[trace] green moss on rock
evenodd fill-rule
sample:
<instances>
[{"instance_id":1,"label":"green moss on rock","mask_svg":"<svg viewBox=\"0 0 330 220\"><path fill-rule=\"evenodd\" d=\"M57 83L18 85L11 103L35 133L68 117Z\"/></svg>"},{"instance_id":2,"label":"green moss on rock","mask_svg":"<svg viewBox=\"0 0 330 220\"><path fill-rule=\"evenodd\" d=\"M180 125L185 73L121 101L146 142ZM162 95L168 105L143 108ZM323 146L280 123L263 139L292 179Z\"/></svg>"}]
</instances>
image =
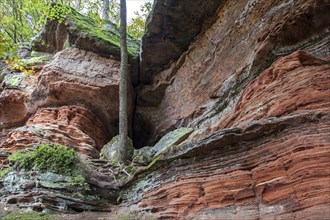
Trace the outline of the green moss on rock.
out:
<instances>
[{"instance_id":1,"label":"green moss on rock","mask_svg":"<svg viewBox=\"0 0 330 220\"><path fill-rule=\"evenodd\" d=\"M40 184L42 187L54 189L71 189L76 188L82 190L90 190L89 186L86 182L85 177L77 172L77 173L70 176L53 173L46 173L40 174Z\"/></svg>"},{"instance_id":2,"label":"green moss on rock","mask_svg":"<svg viewBox=\"0 0 330 220\"><path fill-rule=\"evenodd\" d=\"M4 81L6 85L6 87L11 88L16 88L20 86L18 85L20 85L22 81L26 76L24 73L16 73L12 74L8 74L4 76Z\"/></svg>"},{"instance_id":3,"label":"green moss on rock","mask_svg":"<svg viewBox=\"0 0 330 220\"><path fill-rule=\"evenodd\" d=\"M157 144L153 147L156 152L155 157L156 157L169 149L179 144L188 138L189 136L193 131L193 129L191 128L180 128L166 134L165 136L161 138Z\"/></svg>"},{"instance_id":4,"label":"green moss on rock","mask_svg":"<svg viewBox=\"0 0 330 220\"><path fill-rule=\"evenodd\" d=\"M161 159L161 155L156 156L153 160L154 161L152 161L148 164L147 169L150 169L157 161Z\"/></svg>"},{"instance_id":5,"label":"green moss on rock","mask_svg":"<svg viewBox=\"0 0 330 220\"><path fill-rule=\"evenodd\" d=\"M98 23L94 20L86 16L85 16L74 10L68 15L67 19L69 23L69 30L74 33L80 36L84 36L84 37L93 39L100 44L105 44L110 47L112 46L114 50L120 50L120 36L118 31L113 31L102 29ZM128 46L128 53L133 56L137 55L139 48L139 43L135 40L128 36L127 42Z\"/></svg>"},{"instance_id":6,"label":"green moss on rock","mask_svg":"<svg viewBox=\"0 0 330 220\"><path fill-rule=\"evenodd\" d=\"M104 146L101 151L100 156L101 159L108 160L112 162L113 164L117 164L119 163L120 153L119 138L120 138L118 134L117 136L113 137L111 141L105 145ZM131 159L133 155L134 151L133 143L131 139L129 137L128 139L127 154L128 158Z\"/></svg>"},{"instance_id":7,"label":"green moss on rock","mask_svg":"<svg viewBox=\"0 0 330 220\"><path fill-rule=\"evenodd\" d=\"M142 165L148 165L153 159L153 157L156 152L152 147L144 147L140 149L135 149L134 152L133 158L132 162L135 164Z\"/></svg>"},{"instance_id":8,"label":"green moss on rock","mask_svg":"<svg viewBox=\"0 0 330 220\"><path fill-rule=\"evenodd\" d=\"M30 65L42 63L48 60L46 56L39 56L37 57L32 57L28 59L23 60L26 65Z\"/></svg>"},{"instance_id":9,"label":"green moss on rock","mask_svg":"<svg viewBox=\"0 0 330 220\"><path fill-rule=\"evenodd\" d=\"M61 14L59 16L56 12L55 15L49 18L44 29L33 41L33 49L43 51L54 52L69 46L78 48L104 55L111 55L118 58L120 57L120 38L119 31L115 24L107 22L113 28L105 28L104 25L89 17L81 14L71 7L57 4L53 4L53 8L55 7L57 11L61 10ZM127 40L128 52L131 57L134 57L138 54L140 46L138 40L134 39L128 35ZM59 39L54 37L59 30L62 30L60 35L64 39ZM67 45L62 45L61 48L58 48L58 40ZM49 11L53 11L52 7ZM63 12L65 15L63 18Z\"/></svg>"},{"instance_id":10,"label":"green moss on rock","mask_svg":"<svg viewBox=\"0 0 330 220\"><path fill-rule=\"evenodd\" d=\"M74 150L61 145L52 145L54 146L46 145L41 145L34 149L24 150L18 151L9 156L8 159L10 163L14 164L15 168L19 170L35 170L40 171L47 172L62 173L60 174L68 173L66 174L72 173L72 168L75 164L77 162L78 156Z\"/></svg>"}]
</instances>

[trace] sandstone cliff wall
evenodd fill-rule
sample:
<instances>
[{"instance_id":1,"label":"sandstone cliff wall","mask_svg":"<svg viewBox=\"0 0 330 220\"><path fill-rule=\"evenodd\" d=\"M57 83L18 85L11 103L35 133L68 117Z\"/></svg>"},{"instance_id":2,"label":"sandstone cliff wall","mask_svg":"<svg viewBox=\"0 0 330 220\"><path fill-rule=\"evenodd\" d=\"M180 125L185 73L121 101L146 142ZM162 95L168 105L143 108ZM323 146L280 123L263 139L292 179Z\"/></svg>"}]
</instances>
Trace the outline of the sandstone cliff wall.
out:
<instances>
[{"instance_id":1,"label":"sandstone cliff wall","mask_svg":"<svg viewBox=\"0 0 330 220\"><path fill-rule=\"evenodd\" d=\"M138 92L136 119L137 126L146 122L144 128L136 127L138 134L140 129L149 131L146 137L139 135L136 142L143 145L152 143L173 128L182 127L207 128L218 121L227 117L227 113L234 108L241 97L243 91L249 83L257 77L277 59L300 49L308 52L317 57L326 59L329 55L329 3L325 1L236 1L223 1L216 15L210 23L205 25L204 30L186 52L168 69L159 73L155 72L152 78L153 84L145 86ZM257 103L265 108L266 103Z\"/></svg>"},{"instance_id":2,"label":"sandstone cliff wall","mask_svg":"<svg viewBox=\"0 0 330 220\"><path fill-rule=\"evenodd\" d=\"M29 146L45 143L56 143L75 148L79 152L89 157L98 158L101 149L110 139L118 133L118 113L119 103L118 90L120 61L104 58L94 53L75 48L68 48L56 54L50 62L36 75L20 79L19 83L13 87L6 85L0 96L1 130L0 142L1 147L11 152L27 148ZM132 97L129 101L129 112L130 118L133 110ZM131 87L130 98L133 94Z\"/></svg>"},{"instance_id":3,"label":"sandstone cliff wall","mask_svg":"<svg viewBox=\"0 0 330 220\"><path fill-rule=\"evenodd\" d=\"M169 131L179 127L191 127L196 131L183 143L175 147L157 162L152 172L127 190L127 204L137 204L140 209L152 213L160 219L328 219L330 215L329 167L330 163L329 121L330 99L330 33L330 5L328 1L253 1L223 1L212 21L205 24L203 31L178 60L172 63L171 67L161 72L155 72L151 77L152 84L144 86L138 93L136 116L136 130L140 135L135 139L138 144L152 144ZM144 138L141 131L147 131Z\"/></svg>"},{"instance_id":4,"label":"sandstone cliff wall","mask_svg":"<svg viewBox=\"0 0 330 220\"><path fill-rule=\"evenodd\" d=\"M37 204L37 210L43 210L46 204L51 204L57 211L65 201L71 211L95 210L100 211L118 210L124 212L134 212L162 219L330 219L330 139L330 4L328 0L255 0L233 1L228 0L186 1L169 1L157 0L142 47L140 74L132 76L137 96L135 101L132 85L130 92L129 112L132 116L135 147L153 145L168 132L180 127L190 127L182 134L176 133L176 139L157 142L157 156L149 152L148 159L138 166L130 165L131 174L120 166L98 159L101 148L118 132L118 83L119 61L105 53L98 53L97 49L78 36L80 49L70 47L56 53L52 59L31 78L18 73L8 73L0 90L0 139L2 168L8 166L6 159L9 153L43 143L56 143L71 147L81 154L88 172L86 182L95 191L87 191L104 199L97 202L98 197L91 202L85 198L76 200L71 192L53 195L63 189L52 186L37 184L39 177L13 172L0 182L8 187L1 187L1 198L4 203L13 203L30 208ZM120 206L108 205L120 200L124 200ZM13 184L16 191L10 195Z\"/></svg>"}]
</instances>

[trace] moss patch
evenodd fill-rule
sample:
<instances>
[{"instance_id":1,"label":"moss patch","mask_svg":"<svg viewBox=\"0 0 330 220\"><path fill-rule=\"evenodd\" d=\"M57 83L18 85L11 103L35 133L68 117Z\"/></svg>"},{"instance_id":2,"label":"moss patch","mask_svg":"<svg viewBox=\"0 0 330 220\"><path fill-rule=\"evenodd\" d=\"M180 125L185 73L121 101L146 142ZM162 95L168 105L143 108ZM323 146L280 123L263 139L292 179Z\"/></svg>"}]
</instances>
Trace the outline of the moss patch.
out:
<instances>
[{"instance_id":1,"label":"moss patch","mask_svg":"<svg viewBox=\"0 0 330 220\"><path fill-rule=\"evenodd\" d=\"M17 73L13 74L8 74L4 76L4 80L6 84L7 87L11 88L15 88L19 86L22 81L26 76L24 73Z\"/></svg>"},{"instance_id":2,"label":"moss patch","mask_svg":"<svg viewBox=\"0 0 330 220\"><path fill-rule=\"evenodd\" d=\"M74 189L85 190L90 190L89 185L86 181L86 174L83 163L82 165L77 154L74 150L61 145L42 145L34 149L24 150L18 151L9 156L8 159L13 170L21 171L25 172L30 171L39 171L41 185L46 188L76 190ZM8 174L8 171L2 171L4 176Z\"/></svg>"},{"instance_id":3,"label":"moss patch","mask_svg":"<svg viewBox=\"0 0 330 220\"><path fill-rule=\"evenodd\" d=\"M18 151L14 153L8 157L9 162L15 165L16 168L26 170L30 170L45 171L57 173L71 173L73 167L76 162L78 157L75 151L64 146L58 145L52 145L54 146L46 145L42 145L33 150L24 150Z\"/></svg>"},{"instance_id":4,"label":"moss patch","mask_svg":"<svg viewBox=\"0 0 330 220\"><path fill-rule=\"evenodd\" d=\"M36 57L32 57L28 59L25 59L24 62L26 65L30 65L35 64L42 63L48 60L48 57L46 56L40 56Z\"/></svg>"},{"instance_id":5,"label":"moss patch","mask_svg":"<svg viewBox=\"0 0 330 220\"><path fill-rule=\"evenodd\" d=\"M157 151L155 155L156 157L164 152L186 140L193 131L193 129L191 128L180 128L166 134L165 136L161 138L159 142L154 146L154 150Z\"/></svg>"},{"instance_id":6,"label":"moss patch","mask_svg":"<svg viewBox=\"0 0 330 220\"><path fill-rule=\"evenodd\" d=\"M51 215L47 213L33 212L13 212L15 213L11 213L2 218L4 220L54 220L57 218L55 218Z\"/></svg>"},{"instance_id":7,"label":"moss patch","mask_svg":"<svg viewBox=\"0 0 330 220\"><path fill-rule=\"evenodd\" d=\"M95 39L99 41L104 41L106 44L110 44L119 49L120 49L120 36L116 33L109 30L105 30L101 28L99 24L94 20L86 16L85 16L74 10L72 10L70 14L68 16L68 20L70 24L70 28L69 29L73 32L79 32L79 35L85 35L91 38ZM137 41L128 36L127 42L128 48L128 53L133 56L137 54L139 49L139 45Z\"/></svg>"}]
</instances>

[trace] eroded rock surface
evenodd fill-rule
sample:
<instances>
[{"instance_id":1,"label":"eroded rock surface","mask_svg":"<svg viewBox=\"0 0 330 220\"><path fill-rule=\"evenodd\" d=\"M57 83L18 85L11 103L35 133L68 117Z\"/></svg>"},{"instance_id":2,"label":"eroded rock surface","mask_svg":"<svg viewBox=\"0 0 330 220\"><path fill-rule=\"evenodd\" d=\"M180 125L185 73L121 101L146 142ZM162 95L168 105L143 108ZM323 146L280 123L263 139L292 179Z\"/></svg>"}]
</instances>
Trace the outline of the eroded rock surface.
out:
<instances>
[{"instance_id":1,"label":"eroded rock surface","mask_svg":"<svg viewBox=\"0 0 330 220\"><path fill-rule=\"evenodd\" d=\"M155 5L148 33L144 39L142 57L151 56L142 61L140 80L142 88L138 86L137 107L133 112L133 93L130 89L130 114L134 114L134 147L151 146L135 151L132 165L123 167L98 158L101 148L117 133L118 121L118 82L119 62L76 48L68 48L56 54L53 60L34 76L21 78L19 83L14 76L12 86L4 86L0 94L1 131L0 136L0 159L3 167L7 167L8 150L12 152L40 143L53 143L67 145L85 156L86 180L104 200L104 204L95 203L83 198L77 200L71 192L62 193L51 184L38 186L36 177L13 172L7 174L6 178L17 177L11 184L18 187L12 197L7 190L2 202L11 202L25 207L43 210L43 204L50 204L58 210L62 202L68 203L69 210L81 211L86 210L109 211L108 201L114 204L122 200L122 204L116 207L116 211L133 216L152 216L158 219L320 219L330 219L330 192L329 188L330 164L330 90L330 16L330 5L327 0L268 1L264 0L228 1L159 1ZM85 39L77 37L76 41L84 45ZM47 202L33 204L39 197ZM173 135L178 127L185 132ZM210 23L203 23L211 16ZM85 49L91 50L90 43ZM195 41L189 46L195 36Z\"/></svg>"},{"instance_id":2,"label":"eroded rock surface","mask_svg":"<svg viewBox=\"0 0 330 220\"><path fill-rule=\"evenodd\" d=\"M329 180L330 152L328 136L329 132L329 113L316 111L311 113L303 113L287 116L257 120L241 129L228 129L179 147L173 153L169 160L159 161L158 166L155 170L132 186L127 193L129 204L137 203L140 209L161 219L268 219L276 217L282 219L327 219L330 214L329 206L330 202ZM137 192L145 191L142 195Z\"/></svg>"},{"instance_id":3,"label":"eroded rock surface","mask_svg":"<svg viewBox=\"0 0 330 220\"><path fill-rule=\"evenodd\" d=\"M329 8L327 1L256 1L223 1L210 27L203 31L185 53L167 69L153 76L153 84L145 86L138 92L136 119L135 123L137 132L147 131L145 137L139 135L135 141L143 146L152 144L162 136L175 128L182 127L206 128L220 119L235 107L245 87L281 56L287 55L299 49L306 51L319 58L329 57L330 45L329 29L330 25ZM154 50L154 53L163 54L162 50Z\"/></svg>"},{"instance_id":4,"label":"eroded rock surface","mask_svg":"<svg viewBox=\"0 0 330 220\"><path fill-rule=\"evenodd\" d=\"M117 134L118 126L118 110L119 106L118 93L118 82L119 62L115 60L103 58L96 54L75 48L68 48L56 54L51 62L50 62L39 72L34 76L24 78L17 88L8 88L1 92L1 128L7 128L0 132L4 134L1 138L1 147L13 152L25 148L30 145L34 145L44 143L56 143L75 148L79 152L87 156L97 158L102 147L109 139ZM131 115L133 109L132 104L132 90L130 90L129 97L129 115Z\"/></svg>"},{"instance_id":5,"label":"eroded rock surface","mask_svg":"<svg viewBox=\"0 0 330 220\"><path fill-rule=\"evenodd\" d=\"M60 21L49 17L46 24L41 32L34 38L32 47L34 50L48 52L55 52L60 51L68 47L75 47L84 50L93 52L106 57L110 56L118 60L120 59L120 54L119 31L115 24L107 20L107 25L108 29L100 27L100 25L94 20L81 14L75 10L73 8L56 4L52 4L51 10L58 10L63 6L66 14L64 20ZM132 58L137 55L139 47L139 42L128 36L127 42L128 46L128 51L130 58Z\"/></svg>"},{"instance_id":6,"label":"eroded rock surface","mask_svg":"<svg viewBox=\"0 0 330 220\"><path fill-rule=\"evenodd\" d=\"M201 32L204 22L212 16L223 2L218 0L200 0L190 1L186 0L180 1L172 0L168 1L160 0L155 0L153 8L147 24L147 28L146 33L143 37L142 41L141 66L140 80L143 84L152 82L152 76L155 74L168 67L171 61L178 59L184 51L186 51L188 47L195 37Z\"/></svg>"},{"instance_id":7,"label":"eroded rock surface","mask_svg":"<svg viewBox=\"0 0 330 220\"><path fill-rule=\"evenodd\" d=\"M178 127L191 127L195 130L186 141L172 148L154 163L150 171L125 190L126 205L136 204L140 211L150 213L160 219L270 219L275 217L281 219L328 219L330 215L329 167L330 163L329 118L330 102L329 79L330 71L329 4L325 1L242 1L238 2L224 1L218 12L216 21L207 29L171 67L154 76L152 85L143 87L138 94L138 105L135 125L139 125L138 129L147 130L150 138L144 144L151 143Z\"/></svg>"}]
</instances>

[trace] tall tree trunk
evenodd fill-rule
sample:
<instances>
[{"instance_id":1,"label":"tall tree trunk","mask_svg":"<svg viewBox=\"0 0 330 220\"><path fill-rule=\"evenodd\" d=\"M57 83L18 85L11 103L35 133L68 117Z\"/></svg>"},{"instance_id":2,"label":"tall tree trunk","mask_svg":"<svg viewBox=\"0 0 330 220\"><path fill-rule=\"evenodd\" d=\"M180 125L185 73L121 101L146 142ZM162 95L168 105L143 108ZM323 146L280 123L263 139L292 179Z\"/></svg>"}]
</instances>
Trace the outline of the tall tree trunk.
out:
<instances>
[{"instance_id":1,"label":"tall tree trunk","mask_svg":"<svg viewBox=\"0 0 330 220\"><path fill-rule=\"evenodd\" d=\"M109 20L109 16L110 6L109 0L103 0L102 13L102 19L107 20ZM125 5L125 17L126 15L126 3ZM121 2L122 4L122 1Z\"/></svg>"},{"instance_id":2,"label":"tall tree trunk","mask_svg":"<svg viewBox=\"0 0 330 220\"><path fill-rule=\"evenodd\" d=\"M127 34L127 25L126 4L126 0L120 0L120 39L121 57L120 74L119 97L120 102L119 111L119 131L120 139L119 143L121 148L120 155L120 162L126 164L127 162L127 155L128 133L128 123L127 108L127 104L128 70L128 56L126 36Z\"/></svg>"}]
</instances>

